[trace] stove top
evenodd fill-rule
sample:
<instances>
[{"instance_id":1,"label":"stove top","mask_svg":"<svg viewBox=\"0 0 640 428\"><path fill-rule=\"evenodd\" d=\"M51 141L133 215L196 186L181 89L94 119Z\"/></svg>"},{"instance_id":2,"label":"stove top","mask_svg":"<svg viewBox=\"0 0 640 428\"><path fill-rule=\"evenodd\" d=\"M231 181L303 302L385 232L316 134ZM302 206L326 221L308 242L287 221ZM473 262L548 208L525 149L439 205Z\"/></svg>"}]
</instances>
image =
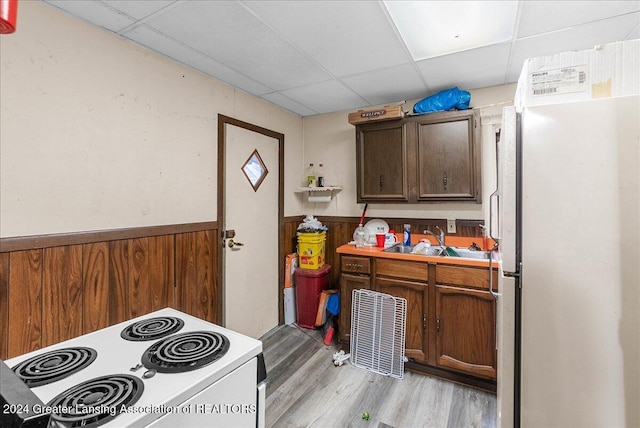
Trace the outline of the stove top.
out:
<instances>
[{"instance_id":1,"label":"stove top","mask_svg":"<svg viewBox=\"0 0 640 428\"><path fill-rule=\"evenodd\" d=\"M144 366L162 373L175 373L199 369L212 363L224 356L230 347L229 340L222 333L207 331L196 331L178 334L168 337L152 345L142 356L142 362Z\"/></svg>"},{"instance_id":2,"label":"stove top","mask_svg":"<svg viewBox=\"0 0 640 428\"><path fill-rule=\"evenodd\" d=\"M87 428L100 426L116 418L121 413L136 403L142 395L144 390L144 384L142 380L132 375L125 374L121 375L109 375L91 379L62 392L46 405L56 408L58 412L52 415L52 425L66 427L82 427Z\"/></svg>"},{"instance_id":3,"label":"stove top","mask_svg":"<svg viewBox=\"0 0 640 428\"><path fill-rule=\"evenodd\" d=\"M32 392L45 403L52 403L70 392L79 393L89 403L99 404L109 399L111 392L124 389L114 379L129 385L126 389L131 391L131 403L140 408L168 408L178 405L262 353L262 342L170 308L166 308L152 313L5 361L26 383L33 373L47 374L52 372L52 378L46 382L38 380L30 384ZM115 420L100 418L99 426L117 427L133 425L142 426L160 417L156 412L123 412ZM72 362L71 354L87 354L82 363ZM70 370L58 376L53 374L66 366L78 366L75 371ZM88 390L98 379L101 383L98 391ZM72 413L66 416L73 418L77 416ZM183 364L186 368L175 369ZM200 358L201 362L193 363Z\"/></svg>"},{"instance_id":4,"label":"stove top","mask_svg":"<svg viewBox=\"0 0 640 428\"><path fill-rule=\"evenodd\" d=\"M126 340L135 341L147 341L159 339L177 332L182 329L184 325L184 321L176 317L164 316L162 317L155 317L148 319L144 319L140 321L129 324L121 333L121 337Z\"/></svg>"},{"instance_id":5,"label":"stove top","mask_svg":"<svg viewBox=\"0 0 640 428\"><path fill-rule=\"evenodd\" d=\"M93 362L97 358L97 353L93 348L79 347L69 347L45 352L32 357L12 368L16 374L25 384L31 388L55 382L81 370Z\"/></svg>"}]
</instances>

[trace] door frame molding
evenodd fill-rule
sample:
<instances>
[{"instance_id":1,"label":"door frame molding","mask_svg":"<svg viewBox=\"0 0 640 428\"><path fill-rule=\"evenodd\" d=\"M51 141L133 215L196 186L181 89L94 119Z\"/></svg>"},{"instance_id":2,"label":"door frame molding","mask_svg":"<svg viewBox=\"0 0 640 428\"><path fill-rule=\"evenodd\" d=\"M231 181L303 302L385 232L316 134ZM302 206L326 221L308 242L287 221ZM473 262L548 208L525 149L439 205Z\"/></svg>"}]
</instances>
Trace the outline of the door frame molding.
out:
<instances>
[{"instance_id":1,"label":"door frame molding","mask_svg":"<svg viewBox=\"0 0 640 428\"><path fill-rule=\"evenodd\" d=\"M226 229L225 212L225 180L226 166L225 162L226 146L226 125L232 125L276 139L278 143L278 261L284 260L283 241L282 243L284 216L284 148L285 138L284 134L227 116L218 113L218 125L217 196L217 222L219 226L220 240L221 245L218 246L217 253L216 280L220 297L217 303L219 318L218 322L222 325L225 318L225 310L224 306L226 285L224 281L224 259L225 255L224 248L225 244L224 233ZM279 265L278 272L278 325L284 324L283 294L284 286L284 271Z\"/></svg>"}]
</instances>

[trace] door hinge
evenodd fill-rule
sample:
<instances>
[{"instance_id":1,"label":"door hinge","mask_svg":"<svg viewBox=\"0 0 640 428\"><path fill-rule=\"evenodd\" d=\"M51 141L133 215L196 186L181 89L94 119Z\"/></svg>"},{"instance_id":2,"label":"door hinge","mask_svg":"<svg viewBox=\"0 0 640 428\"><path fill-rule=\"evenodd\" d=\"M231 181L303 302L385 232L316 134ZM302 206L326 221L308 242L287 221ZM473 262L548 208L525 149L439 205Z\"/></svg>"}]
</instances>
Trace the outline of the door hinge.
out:
<instances>
[{"instance_id":1,"label":"door hinge","mask_svg":"<svg viewBox=\"0 0 640 428\"><path fill-rule=\"evenodd\" d=\"M423 314L423 332L425 332L426 334L427 329L427 325L426 314Z\"/></svg>"},{"instance_id":2,"label":"door hinge","mask_svg":"<svg viewBox=\"0 0 640 428\"><path fill-rule=\"evenodd\" d=\"M437 317L436 324L437 333L439 334L440 330L440 319L441 318Z\"/></svg>"}]
</instances>

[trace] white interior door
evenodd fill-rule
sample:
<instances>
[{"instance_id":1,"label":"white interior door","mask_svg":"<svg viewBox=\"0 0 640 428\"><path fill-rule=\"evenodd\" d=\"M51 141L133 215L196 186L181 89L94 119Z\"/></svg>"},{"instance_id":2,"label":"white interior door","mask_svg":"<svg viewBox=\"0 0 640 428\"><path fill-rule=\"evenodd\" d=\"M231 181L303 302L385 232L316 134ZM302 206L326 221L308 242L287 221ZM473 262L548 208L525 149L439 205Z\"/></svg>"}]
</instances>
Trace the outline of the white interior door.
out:
<instances>
[{"instance_id":1,"label":"white interior door","mask_svg":"<svg viewBox=\"0 0 640 428\"><path fill-rule=\"evenodd\" d=\"M279 140L261 133L226 123L224 191L224 230L235 230L235 237L226 240L223 253L224 285L224 315L226 328L257 338L278 324L278 263L279 245L278 236L279 212ZM258 183L261 171L264 179Z\"/></svg>"}]
</instances>

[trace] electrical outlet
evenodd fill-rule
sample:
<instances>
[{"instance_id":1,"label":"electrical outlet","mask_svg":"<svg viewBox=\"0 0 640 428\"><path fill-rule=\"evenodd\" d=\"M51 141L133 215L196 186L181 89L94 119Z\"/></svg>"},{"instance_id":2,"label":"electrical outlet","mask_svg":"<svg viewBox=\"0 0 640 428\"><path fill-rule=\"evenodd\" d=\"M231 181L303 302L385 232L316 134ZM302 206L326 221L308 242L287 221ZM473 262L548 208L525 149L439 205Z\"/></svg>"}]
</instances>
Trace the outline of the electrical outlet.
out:
<instances>
[{"instance_id":1,"label":"electrical outlet","mask_svg":"<svg viewBox=\"0 0 640 428\"><path fill-rule=\"evenodd\" d=\"M456 233L456 220L449 220L448 218L447 223L447 233Z\"/></svg>"}]
</instances>

